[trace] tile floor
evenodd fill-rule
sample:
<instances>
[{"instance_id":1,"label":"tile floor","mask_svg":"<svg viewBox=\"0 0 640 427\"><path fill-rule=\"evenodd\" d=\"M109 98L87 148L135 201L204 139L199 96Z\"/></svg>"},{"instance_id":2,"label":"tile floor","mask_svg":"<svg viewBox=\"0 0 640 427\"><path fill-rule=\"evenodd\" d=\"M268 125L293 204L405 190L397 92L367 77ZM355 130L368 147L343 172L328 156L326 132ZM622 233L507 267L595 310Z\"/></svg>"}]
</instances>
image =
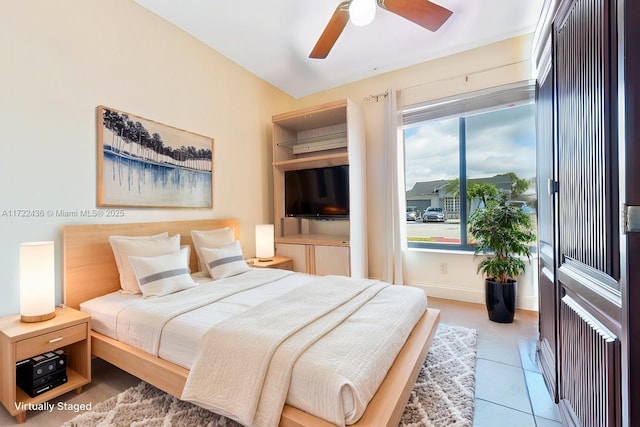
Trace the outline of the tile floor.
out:
<instances>
[{"instance_id":1,"label":"tile floor","mask_svg":"<svg viewBox=\"0 0 640 427\"><path fill-rule=\"evenodd\" d=\"M441 322L478 329L478 355L476 371L476 395L473 427L560 427L558 410L550 398L536 363L537 313L518 311L513 324L500 324L489 321L483 305L473 304L434 298L429 298L429 306L441 309ZM93 380L78 397L73 393L68 393L56 401L81 404L91 402L95 403L103 401L125 389L137 384L139 380L98 359L93 359ZM72 412L55 410L51 413L30 411L24 427L56 427L77 414ZM0 404L0 426L14 426L16 422Z\"/></svg>"},{"instance_id":2,"label":"tile floor","mask_svg":"<svg viewBox=\"0 0 640 427\"><path fill-rule=\"evenodd\" d=\"M478 331L478 351L477 356L474 422L473 427L561 427L559 412L549 394L536 361L536 349L538 317L536 312L518 311L512 324L499 324L489 320L484 305L459 302L429 297L429 305L441 310L441 322L473 328Z\"/></svg>"}]
</instances>

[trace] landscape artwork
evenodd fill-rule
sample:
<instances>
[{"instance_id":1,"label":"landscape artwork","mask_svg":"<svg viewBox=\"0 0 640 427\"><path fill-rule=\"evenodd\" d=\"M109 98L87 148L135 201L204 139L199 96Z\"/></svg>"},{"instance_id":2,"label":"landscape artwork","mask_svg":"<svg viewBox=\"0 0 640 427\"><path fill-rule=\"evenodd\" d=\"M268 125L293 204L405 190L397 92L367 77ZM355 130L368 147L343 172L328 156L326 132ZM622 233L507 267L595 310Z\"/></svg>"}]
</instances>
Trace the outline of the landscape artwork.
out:
<instances>
[{"instance_id":1,"label":"landscape artwork","mask_svg":"<svg viewBox=\"0 0 640 427\"><path fill-rule=\"evenodd\" d=\"M110 108L98 105L98 206L163 207L188 207L201 208L213 206L213 139Z\"/></svg>"}]
</instances>

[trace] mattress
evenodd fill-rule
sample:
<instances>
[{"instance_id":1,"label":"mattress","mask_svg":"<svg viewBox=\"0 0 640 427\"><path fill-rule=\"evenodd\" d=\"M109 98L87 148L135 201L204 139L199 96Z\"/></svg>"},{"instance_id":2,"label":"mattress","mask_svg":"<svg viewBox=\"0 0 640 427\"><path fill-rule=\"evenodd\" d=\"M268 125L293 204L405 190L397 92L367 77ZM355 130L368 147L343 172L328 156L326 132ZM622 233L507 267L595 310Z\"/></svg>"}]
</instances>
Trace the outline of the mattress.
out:
<instances>
[{"instance_id":1,"label":"mattress","mask_svg":"<svg viewBox=\"0 0 640 427\"><path fill-rule=\"evenodd\" d=\"M294 366L288 395L286 400L288 404L326 419L326 414L319 413L315 402L323 381L318 381L318 372L345 377L345 381L351 385L341 390L342 411L343 419L336 424L348 424L356 421L377 388L372 388L370 384L359 384L361 378L375 378L378 385L416 322L426 309L426 297L422 291L414 288L399 286L388 286L369 303L352 315L330 334L343 338L332 341L332 346L314 345L301 356ZM218 301L173 317L163 326L158 352L158 357L189 369L194 361L200 340L209 329L260 304L276 299L286 293L315 281L319 277L300 273L292 273L258 288L234 294ZM115 292L83 303L79 307L92 316L92 328L97 332L115 339L126 341L126 337L118 335L118 316L144 297L138 295L126 295ZM349 345L337 344L350 342L349 337L364 327L370 337L395 337L390 345L378 345L374 342L367 345L365 354L360 354L359 370L366 370L355 375L340 368L348 365L343 360L360 352ZM401 323L384 321L376 313L379 308L390 304L398 307L398 315L407 319ZM215 286L230 286L242 280L242 275L215 281ZM200 284L211 284L210 279L194 274L194 279ZM327 412L335 412L334 408L327 408ZM390 358L389 347L394 353ZM323 366L318 366L318 360L322 361Z\"/></svg>"}]
</instances>

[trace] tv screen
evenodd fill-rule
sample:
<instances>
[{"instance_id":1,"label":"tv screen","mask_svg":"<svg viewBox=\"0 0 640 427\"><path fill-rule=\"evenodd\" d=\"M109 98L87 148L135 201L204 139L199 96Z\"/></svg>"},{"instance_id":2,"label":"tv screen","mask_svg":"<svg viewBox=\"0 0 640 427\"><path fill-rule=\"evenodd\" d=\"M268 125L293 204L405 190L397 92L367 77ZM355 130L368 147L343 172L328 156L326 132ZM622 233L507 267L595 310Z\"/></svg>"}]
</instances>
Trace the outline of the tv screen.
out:
<instances>
[{"instance_id":1,"label":"tv screen","mask_svg":"<svg viewBox=\"0 0 640 427\"><path fill-rule=\"evenodd\" d=\"M285 216L290 217L345 218L349 217L349 165L337 166L299 170L285 171Z\"/></svg>"}]
</instances>

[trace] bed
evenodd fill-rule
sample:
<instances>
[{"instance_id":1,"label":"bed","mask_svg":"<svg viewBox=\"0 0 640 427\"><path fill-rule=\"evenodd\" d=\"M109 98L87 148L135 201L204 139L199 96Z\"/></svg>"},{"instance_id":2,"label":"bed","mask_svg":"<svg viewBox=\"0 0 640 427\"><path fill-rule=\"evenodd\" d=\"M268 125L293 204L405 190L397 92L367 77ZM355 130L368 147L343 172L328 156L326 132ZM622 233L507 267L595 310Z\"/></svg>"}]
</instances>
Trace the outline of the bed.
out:
<instances>
[{"instance_id":1,"label":"bed","mask_svg":"<svg viewBox=\"0 0 640 427\"><path fill-rule=\"evenodd\" d=\"M139 236L167 232L171 235L180 234L182 245L191 247L191 253L196 254L190 234L191 230L209 230L232 226L238 239L239 223L235 220L200 220L150 223L63 226L63 259L64 303L68 306L78 309L81 304L100 296L112 294L120 289L119 277L108 238L113 235ZM418 320L364 412L354 426L397 426L420 368L425 358L439 320L439 314L437 310L427 308ZM182 364L168 361L110 337L108 332L93 330L91 334L91 349L93 354L172 395L180 398L185 390L190 370ZM336 425L286 403L280 417L280 427L311 426L326 427ZM197 256L191 256L191 271L198 271Z\"/></svg>"}]
</instances>

